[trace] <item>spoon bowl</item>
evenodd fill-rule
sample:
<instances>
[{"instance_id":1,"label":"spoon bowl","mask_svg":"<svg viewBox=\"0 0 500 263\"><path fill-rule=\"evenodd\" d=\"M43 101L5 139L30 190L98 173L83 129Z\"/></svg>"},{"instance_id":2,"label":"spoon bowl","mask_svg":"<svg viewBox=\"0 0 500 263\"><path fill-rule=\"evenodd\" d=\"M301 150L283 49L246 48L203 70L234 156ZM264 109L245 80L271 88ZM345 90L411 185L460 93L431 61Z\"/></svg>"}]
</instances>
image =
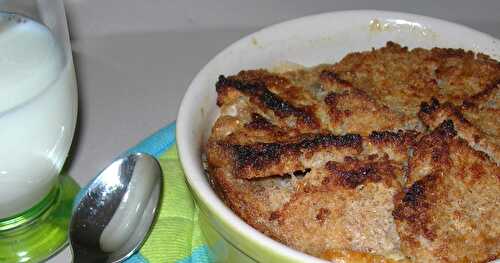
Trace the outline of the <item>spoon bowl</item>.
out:
<instances>
[{"instance_id":1,"label":"spoon bowl","mask_svg":"<svg viewBox=\"0 0 500 263\"><path fill-rule=\"evenodd\" d=\"M73 254L73 263L83 262L87 263L98 262L121 262L138 250L145 240L153 222L161 196L162 184L162 172L158 161L150 155L142 153L133 153L116 160L101 172L89 185L77 201L69 228L69 236Z\"/></svg>"}]
</instances>

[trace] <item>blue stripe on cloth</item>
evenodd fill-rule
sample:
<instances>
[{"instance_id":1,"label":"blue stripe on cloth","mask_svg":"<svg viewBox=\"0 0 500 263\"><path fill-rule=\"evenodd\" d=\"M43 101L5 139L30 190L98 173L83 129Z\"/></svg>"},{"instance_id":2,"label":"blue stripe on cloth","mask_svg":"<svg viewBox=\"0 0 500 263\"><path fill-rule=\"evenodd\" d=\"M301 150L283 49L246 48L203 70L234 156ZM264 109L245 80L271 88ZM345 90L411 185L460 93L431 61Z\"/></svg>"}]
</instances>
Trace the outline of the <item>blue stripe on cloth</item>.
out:
<instances>
[{"instance_id":1,"label":"blue stripe on cloth","mask_svg":"<svg viewBox=\"0 0 500 263\"><path fill-rule=\"evenodd\" d=\"M175 122L173 122L142 141L135 146L125 152L124 154L136 152L140 152L147 153L156 157L158 157L171 147L175 142L175 132L176 126Z\"/></svg>"},{"instance_id":2,"label":"blue stripe on cloth","mask_svg":"<svg viewBox=\"0 0 500 263\"><path fill-rule=\"evenodd\" d=\"M143 257L143 256L139 254L141 253L137 253L133 255L126 260L125 263L148 263L148 260Z\"/></svg>"},{"instance_id":3,"label":"blue stripe on cloth","mask_svg":"<svg viewBox=\"0 0 500 263\"><path fill-rule=\"evenodd\" d=\"M194 250L190 256L184 259L177 261L177 263L210 263L214 262L213 258L209 249L207 245L202 245Z\"/></svg>"}]
</instances>

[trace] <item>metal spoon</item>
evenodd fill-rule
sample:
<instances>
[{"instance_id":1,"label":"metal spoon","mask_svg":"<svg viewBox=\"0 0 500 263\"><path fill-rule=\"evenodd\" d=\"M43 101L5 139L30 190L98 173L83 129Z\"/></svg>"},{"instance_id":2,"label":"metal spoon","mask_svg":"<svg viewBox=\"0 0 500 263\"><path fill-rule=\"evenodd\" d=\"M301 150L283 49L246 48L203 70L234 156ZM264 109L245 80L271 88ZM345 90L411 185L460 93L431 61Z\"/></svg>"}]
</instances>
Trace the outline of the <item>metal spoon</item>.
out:
<instances>
[{"instance_id":1,"label":"metal spoon","mask_svg":"<svg viewBox=\"0 0 500 263\"><path fill-rule=\"evenodd\" d=\"M160 165L154 157L141 153L133 153L115 161L100 173L89 186L78 202L73 213L69 229L69 236L73 254L73 263L88 263L121 262L133 254L143 243L153 222L160 198L163 178Z\"/></svg>"}]
</instances>

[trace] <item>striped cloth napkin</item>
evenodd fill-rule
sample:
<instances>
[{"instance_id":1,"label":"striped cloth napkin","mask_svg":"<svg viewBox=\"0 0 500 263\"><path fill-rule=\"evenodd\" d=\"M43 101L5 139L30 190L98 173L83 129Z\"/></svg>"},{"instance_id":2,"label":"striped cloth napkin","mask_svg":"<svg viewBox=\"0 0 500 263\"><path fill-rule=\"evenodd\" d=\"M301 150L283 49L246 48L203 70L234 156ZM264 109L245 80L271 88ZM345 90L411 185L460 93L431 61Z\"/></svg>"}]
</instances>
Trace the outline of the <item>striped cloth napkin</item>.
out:
<instances>
[{"instance_id":1,"label":"striped cloth napkin","mask_svg":"<svg viewBox=\"0 0 500 263\"><path fill-rule=\"evenodd\" d=\"M172 262L191 263L198 263L213 262L213 258L210 253L198 224L198 213L199 211L192 198L184 178L183 171L178 158L175 142L175 123L171 123L126 152L144 152L155 156L159 161L163 171L164 177L163 198L157 221L152 230L147 240L140 251L127 260L126 263L168 263Z\"/></svg>"}]
</instances>

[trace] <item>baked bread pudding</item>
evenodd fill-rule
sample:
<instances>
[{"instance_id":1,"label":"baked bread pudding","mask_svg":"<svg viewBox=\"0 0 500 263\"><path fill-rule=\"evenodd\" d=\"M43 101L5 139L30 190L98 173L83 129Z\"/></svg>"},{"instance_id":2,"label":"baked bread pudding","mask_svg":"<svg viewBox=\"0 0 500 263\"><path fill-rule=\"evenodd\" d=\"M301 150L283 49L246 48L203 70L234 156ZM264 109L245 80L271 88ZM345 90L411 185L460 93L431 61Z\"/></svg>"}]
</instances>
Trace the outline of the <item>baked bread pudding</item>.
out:
<instances>
[{"instance_id":1,"label":"baked bread pudding","mask_svg":"<svg viewBox=\"0 0 500 263\"><path fill-rule=\"evenodd\" d=\"M233 211L250 225L268 236L300 251L328 260L344 262L487 262L500 258L500 63L485 55L459 49L434 48L429 50L421 48L409 49L389 41L385 47L364 52L350 53L337 63L285 71L245 70L233 76L220 76L216 85L220 115L213 126L206 148L207 167L209 178L216 192Z\"/></svg>"}]
</instances>

